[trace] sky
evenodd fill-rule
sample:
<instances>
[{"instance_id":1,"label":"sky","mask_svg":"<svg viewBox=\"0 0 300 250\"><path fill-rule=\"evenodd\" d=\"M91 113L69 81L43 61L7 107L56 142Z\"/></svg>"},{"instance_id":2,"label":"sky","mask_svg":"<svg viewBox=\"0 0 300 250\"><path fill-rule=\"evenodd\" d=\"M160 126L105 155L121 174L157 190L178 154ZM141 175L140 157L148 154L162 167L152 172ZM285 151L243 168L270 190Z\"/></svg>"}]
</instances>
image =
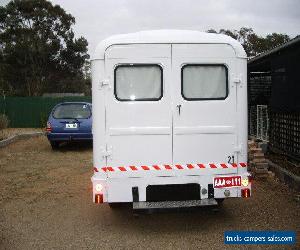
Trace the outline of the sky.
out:
<instances>
[{"instance_id":1,"label":"sky","mask_svg":"<svg viewBox=\"0 0 300 250\"><path fill-rule=\"evenodd\" d=\"M218 30L222 28L229 29L239 29L242 27L252 27L256 33L263 36L272 32L283 33L287 34L293 38L300 33L300 0L191 0L49 0L54 4L58 4L75 17L76 23L74 27L75 35L85 37L89 43L89 54L93 53L97 44L103 39L114 34L126 33L152 29L185 29L205 31L211 28ZM8 2L8 0L0 0L0 4L3 2Z\"/></svg>"}]
</instances>

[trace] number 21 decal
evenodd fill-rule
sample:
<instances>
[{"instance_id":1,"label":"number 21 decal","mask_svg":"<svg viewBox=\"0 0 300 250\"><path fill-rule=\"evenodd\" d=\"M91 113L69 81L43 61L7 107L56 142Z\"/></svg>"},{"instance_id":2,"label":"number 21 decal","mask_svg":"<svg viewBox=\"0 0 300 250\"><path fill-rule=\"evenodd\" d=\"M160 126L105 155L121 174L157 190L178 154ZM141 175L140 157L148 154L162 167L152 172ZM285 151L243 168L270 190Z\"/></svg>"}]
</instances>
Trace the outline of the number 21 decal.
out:
<instances>
[{"instance_id":1,"label":"number 21 decal","mask_svg":"<svg viewBox=\"0 0 300 250\"><path fill-rule=\"evenodd\" d=\"M228 156L228 163L233 164L231 163L235 163L234 159L234 155L230 156Z\"/></svg>"}]
</instances>

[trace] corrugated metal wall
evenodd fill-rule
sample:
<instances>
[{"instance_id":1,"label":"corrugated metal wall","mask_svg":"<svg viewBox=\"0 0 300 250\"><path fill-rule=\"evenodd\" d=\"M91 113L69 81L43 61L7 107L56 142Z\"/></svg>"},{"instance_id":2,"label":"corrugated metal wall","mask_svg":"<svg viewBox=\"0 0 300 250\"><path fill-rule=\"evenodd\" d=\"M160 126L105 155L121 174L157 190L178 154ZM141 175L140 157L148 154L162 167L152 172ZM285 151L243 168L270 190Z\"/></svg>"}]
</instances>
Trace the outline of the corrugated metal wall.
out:
<instances>
[{"instance_id":1,"label":"corrugated metal wall","mask_svg":"<svg viewBox=\"0 0 300 250\"><path fill-rule=\"evenodd\" d=\"M44 127L50 113L53 107L57 104L61 102L67 102L76 101L91 102L91 97L60 97L56 98L44 97L0 97L0 113L3 113L7 115L10 121L9 127L20 128L39 128Z\"/></svg>"}]
</instances>

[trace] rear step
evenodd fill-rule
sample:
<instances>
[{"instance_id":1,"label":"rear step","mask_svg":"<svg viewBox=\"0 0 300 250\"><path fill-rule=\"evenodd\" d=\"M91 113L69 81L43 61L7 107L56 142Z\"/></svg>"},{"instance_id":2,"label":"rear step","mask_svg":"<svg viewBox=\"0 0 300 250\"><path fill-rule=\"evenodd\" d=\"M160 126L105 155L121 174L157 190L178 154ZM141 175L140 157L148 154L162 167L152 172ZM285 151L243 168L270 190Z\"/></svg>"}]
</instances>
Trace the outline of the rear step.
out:
<instances>
[{"instance_id":1,"label":"rear step","mask_svg":"<svg viewBox=\"0 0 300 250\"><path fill-rule=\"evenodd\" d=\"M151 202L147 202L141 201L137 202L133 202L133 210L140 210L153 209L172 208L186 208L191 207L210 206L214 206L218 205L217 201L213 198L209 198L211 199L194 200L178 201L167 201Z\"/></svg>"}]
</instances>

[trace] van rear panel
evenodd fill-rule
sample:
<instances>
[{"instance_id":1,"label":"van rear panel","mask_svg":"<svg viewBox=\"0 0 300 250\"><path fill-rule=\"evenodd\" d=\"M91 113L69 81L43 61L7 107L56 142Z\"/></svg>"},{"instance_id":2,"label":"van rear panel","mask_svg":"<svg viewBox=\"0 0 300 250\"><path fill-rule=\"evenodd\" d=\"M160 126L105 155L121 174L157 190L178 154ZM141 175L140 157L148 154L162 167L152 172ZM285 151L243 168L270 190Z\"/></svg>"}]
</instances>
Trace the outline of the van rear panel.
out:
<instances>
[{"instance_id":1,"label":"van rear panel","mask_svg":"<svg viewBox=\"0 0 300 250\"><path fill-rule=\"evenodd\" d=\"M241 197L241 189L246 188L251 189L247 167L247 110L246 59L237 58L234 48L228 44L126 44L109 46L105 52L105 59L100 62L93 61L93 101L97 99L93 105L94 160L93 193L94 200L100 189L104 202L131 202L135 200L133 190L138 190L138 201L147 201L172 200L181 200L185 191L187 200L232 197ZM162 195L154 195L155 192L162 192Z\"/></svg>"}]
</instances>

